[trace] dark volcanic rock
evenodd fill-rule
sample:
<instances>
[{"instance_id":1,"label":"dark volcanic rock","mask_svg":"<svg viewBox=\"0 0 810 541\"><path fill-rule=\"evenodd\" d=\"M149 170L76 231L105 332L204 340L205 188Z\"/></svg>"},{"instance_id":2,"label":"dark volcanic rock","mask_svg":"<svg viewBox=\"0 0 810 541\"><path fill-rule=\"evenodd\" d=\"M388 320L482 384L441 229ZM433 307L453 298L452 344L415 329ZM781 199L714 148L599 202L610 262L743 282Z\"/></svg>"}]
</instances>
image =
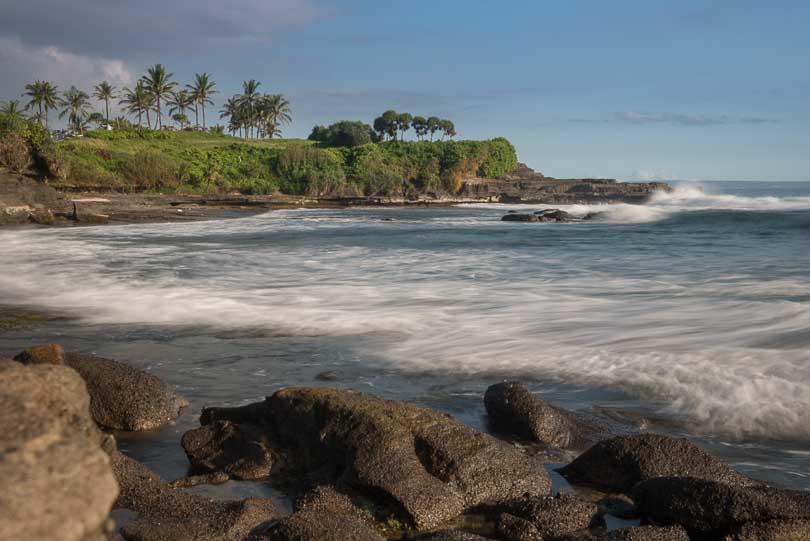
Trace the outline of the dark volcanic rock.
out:
<instances>
[{"instance_id":1,"label":"dark volcanic rock","mask_svg":"<svg viewBox=\"0 0 810 541\"><path fill-rule=\"evenodd\" d=\"M184 399L174 394L170 388L155 376L116 361L88 355L70 354L65 355L65 364L78 372L86 382L91 399L91 413L98 424L106 428L132 431L149 430L157 428L175 418L187 403Z\"/></svg>"},{"instance_id":2,"label":"dark volcanic rock","mask_svg":"<svg viewBox=\"0 0 810 541\"><path fill-rule=\"evenodd\" d=\"M679 526L660 527L652 526L640 526L636 527L628 527L612 531L602 536L590 536L562 538L566 540L577 541L689 541L689 537L685 529Z\"/></svg>"},{"instance_id":3,"label":"dark volcanic rock","mask_svg":"<svg viewBox=\"0 0 810 541\"><path fill-rule=\"evenodd\" d=\"M499 517L497 522L496 529L499 538L511 541L543 541L543 536L535 525L528 520L506 513L502 513Z\"/></svg>"},{"instance_id":4,"label":"dark volcanic rock","mask_svg":"<svg viewBox=\"0 0 810 541\"><path fill-rule=\"evenodd\" d=\"M65 364L65 355L62 347L56 344L47 344L28 348L13 358L13 359L26 365L39 364L44 364L61 365Z\"/></svg>"},{"instance_id":5,"label":"dark volcanic rock","mask_svg":"<svg viewBox=\"0 0 810 541\"><path fill-rule=\"evenodd\" d=\"M577 220L574 216L567 212L559 209L544 209L533 214L537 215L540 221L569 222Z\"/></svg>"},{"instance_id":6,"label":"dark volcanic rock","mask_svg":"<svg viewBox=\"0 0 810 541\"><path fill-rule=\"evenodd\" d=\"M183 436L181 442L195 472L223 472L233 479L252 480L264 478L270 474L273 464L273 456L262 430L257 426L248 424L238 425L229 421L216 421L187 432Z\"/></svg>"},{"instance_id":7,"label":"dark volcanic rock","mask_svg":"<svg viewBox=\"0 0 810 541\"><path fill-rule=\"evenodd\" d=\"M509 500L525 495L544 495L550 492L550 480L541 465L512 446L470 428L447 415L400 402L388 401L349 390L321 388L292 388L279 391L262 403L239 408L205 410L201 419L203 423L224 420L256 424L267 428L272 440L288 458L311 475L317 475L321 481L346 483L389 505L393 505L419 529L431 528L462 513L466 509L482 504Z\"/></svg>"},{"instance_id":8,"label":"dark volcanic rock","mask_svg":"<svg viewBox=\"0 0 810 541\"><path fill-rule=\"evenodd\" d=\"M765 522L754 522L746 524L725 536L723 541L787 541L810 540L810 520L776 520Z\"/></svg>"},{"instance_id":9,"label":"dark volcanic rock","mask_svg":"<svg viewBox=\"0 0 810 541\"><path fill-rule=\"evenodd\" d=\"M741 485L750 485L754 482L729 468L725 463L704 451L687 440L652 434L619 436L599 442L559 471L573 484L590 486L609 492L629 493L636 483L657 477L676 476L688 476L714 480Z\"/></svg>"},{"instance_id":10,"label":"dark volcanic rock","mask_svg":"<svg viewBox=\"0 0 810 541\"><path fill-rule=\"evenodd\" d=\"M524 214L510 213L503 216L501 220L503 221L518 222L537 222L541 220L537 215L533 214Z\"/></svg>"},{"instance_id":11,"label":"dark volcanic rock","mask_svg":"<svg viewBox=\"0 0 810 541\"><path fill-rule=\"evenodd\" d=\"M260 529L278 516L269 500L250 498L239 501L217 501L171 488L145 466L118 452L111 454L112 466L121 491L114 508L127 509L139 514L134 522L124 525L120 533L126 541L243 541L253 532Z\"/></svg>"},{"instance_id":12,"label":"dark volcanic rock","mask_svg":"<svg viewBox=\"0 0 810 541\"><path fill-rule=\"evenodd\" d=\"M339 379L339 375L333 371L325 371L316 375L314 379L321 381L334 381Z\"/></svg>"},{"instance_id":13,"label":"dark volcanic rock","mask_svg":"<svg viewBox=\"0 0 810 541\"><path fill-rule=\"evenodd\" d=\"M0 494L0 540L44 541L56 539L74 541L100 538L107 528L107 516L118 492L106 453L101 448L102 437L89 414L89 401L84 382L74 371L64 367L49 365L26 366L10 360L0 360L0 479L4 480Z\"/></svg>"},{"instance_id":14,"label":"dark volcanic rock","mask_svg":"<svg viewBox=\"0 0 810 541\"><path fill-rule=\"evenodd\" d=\"M409 541L490 541L492 539L472 533L460 530L441 530L435 532L413 535L406 535L402 540Z\"/></svg>"},{"instance_id":15,"label":"dark volcanic rock","mask_svg":"<svg viewBox=\"0 0 810 541\"><path fill-rule=\"evenodd\" d=\"M349 498L330 487L318 487L296 503L295 510L293 514L282 519L273 525L265 532L256 537L257 540L278 541L342 541L350 539L354 541L384 541L385 537L370 524L370 517L355 507Z\"/></svg>"},{"instance_id":16,"label":"dark volcanic rock","mask_svg":"<svg viewBox=\"0 0 810 541\"><path fill-rule=\"evenodd\" d=\"M493 428L501 432L511 433L528 440L537 441L563 448L583 448L610 435L611 431L607 423L601 422L594 417L573 413L551 405L532 394L523 384L515 382L506 382L489 386L484 397L486 410Z\"/></svg>"},{"instance_id":17,"label":"dark volcanic rock","mask_svg":"<svg viewBox=\"0 0 810 541\"><path fill-rule=\"evenodd\" d=\"M526 520L530 522L544 538L548 537L553 538L584 530L594 526L598 523L601 515L598 506L591 502L581 500L570 494L559 494L554 497L535 497L516 500L506 505L504 509L507 513Z\"/></svg>"},{"instance_id":18,"label":"dark volcanic rock","mask_svg":"<svg viewBox=\"0 0 810 541\"><path fill-rule=\"evenodd\" d=\"M783 519L810 519L810 492L779 489L762 486L742 486L702 479L686 477L660 477L641 482L633 491L635 499L643 516L651 518L657 523L669 524L673 523L700 530L713 530L731 528L747 522Z\"/></svg>"}]
</instances>

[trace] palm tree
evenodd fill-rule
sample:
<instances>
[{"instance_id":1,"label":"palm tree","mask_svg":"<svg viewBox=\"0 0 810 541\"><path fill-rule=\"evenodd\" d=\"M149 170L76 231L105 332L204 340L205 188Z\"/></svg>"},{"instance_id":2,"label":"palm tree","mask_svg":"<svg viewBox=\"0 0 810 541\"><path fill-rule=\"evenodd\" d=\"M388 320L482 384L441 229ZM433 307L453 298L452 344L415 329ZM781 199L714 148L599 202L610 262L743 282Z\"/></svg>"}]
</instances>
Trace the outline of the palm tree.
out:
<instances>
[{"instance_id":1,"label":"palm tree","mask_svg":"<svg viewBox=\"0 0 810 541\"><path fill-rule=\"evenodd\" d=\"M165 100L169 98L173 89L177 84L171 80L172 73L166 71L165 67L161 64L156 64L147 69L147 74L142 77L141 80L146 88L150 93L155 104L155 109L157 114L156 127L158 129L162 127L162 123L161 100Z\"/></svg>"},{"instance_id":2,"label":"palm tree","mask_svg":"<svg viewBox=\"0 0 810 541\"><path fill-rule=\"evenodd\" d=\"M64 108L58 118L62 118L67 115L69 124L73 125L79 132L80 134L84 134L84 121L91 111L91 107L88 94L73 86L63 93L63 104Z\"/></svg>"},{"instance_id":3,"label":"palm tree","mask_svg":"<svg viewBox=\"0 0 810 541\"><path fill-rule=\"evenodd\" d=\"M41 124L44 116L44 124L47 130L48 124L48 110L58 108L61 104L57 90L58 87L47 81L42 81L38 80L25 86L26 92L22 95L30 97L27 107L29 109L37 108L36 118Z\"/></svg>"},{"instance_id":4,"label":"palm tree","mask_svg":"<svg viewBox=\"0 0 810 541\"><path fill-rule=\"evenodd\" d=\"M105 102L105 116L107 124L109 125L110 113L110 101L116 98L115 91L115 87L106 81L103 81L94 87L94 97L100 101Z\"/></svg>"},{"instance_id":5,"label":"palm tree","mask_svg":"<svg viewBox=\"0 0 810 541\"><path fill-rule=\"evenodd\" d=\"M175 121L175 111L184 119L188 119L184 111L194 103L188 90L183 89L172 93L171 98L166 102L170 107L169 113ZM179 124L182 130L185 126L185 120Z\"/></svg>"},{"instance_id":6,"label":"palm tree","mask_svg":"<svg viewBox=\"0 0 810 541\"><path fill-rule=\"evenodd\" d=\"M254 79L243 82L243 92L239 97L239 102L242 109L242 114L243 120L247 123L246 126L249 130L248 137L252 137L253 133L253 127L255 126L259 102L262 100L257 88L262 84Z\"/></svg>"},{"instance_id":7,"label":"palm tree","mask_svg":"<svg viewBox=\"0 0 810 541\"><path fill-rule=\"evenodd\" d=\"M142 114L147 113L147 123L149 123L148 113L152 103L152 99L149 93L140 80L131 91L128 87L123 87L123 95L119 103L126 106L127 112L131 114L137 114L138 118L138 127L142 126Z\"/></svg>"},{"instance_id":8,"label":"palm tree","mask_svg":"<svg viewBox=\"0 0 810 541\"><path fill-rule=\"evenodd\" d=\"M261 124L264 135L270 138L281 133L280 125L285 125L291 123L291 110L289 101L280 94L262 96L259 107Z\"/></svg>"},{"instance_id":9,"label":"palm tree","mask_svg":"<svg viewBox=\"0 0 810 541\"><path fill-rule=\"evenodd\" d=\"M214 89L216 83L210 79L210 75L205 72L201 74L195 74L195 81L186 87L191 91L191 95L194 102L195 112L195 125L199 125L197 121L198 109L198 104L202 112L203 130L206 126L205 115L205 108L206 104L212 105L213 101L209 98L213 95L219 92Z\"/></svg>"},{"instance_id":10,"label":"palm tree","mask_svg":"<svg viewBox=\"0 0 810 541\"><path fill-rule=\"evenodd\" d=\"M2 114L15 119L22 119L23 117L22 111L19 100L8 100L10 101L4 102L0 106L0 114Z\"/></svg>"},{"instance_id":11,"label":"palm tree","mask_svg":"<svg viewBox=\"0 0 810 541\"><path fill-rule=\"evenodd\" d=\"M243 109L241 105L239 96L233 96L227 100L220 112L220 118L229 118L228 128L229 132L235 135L238 130L239 136L242 137L242 129L244 126Z\"/></svg>"}]
</instances>

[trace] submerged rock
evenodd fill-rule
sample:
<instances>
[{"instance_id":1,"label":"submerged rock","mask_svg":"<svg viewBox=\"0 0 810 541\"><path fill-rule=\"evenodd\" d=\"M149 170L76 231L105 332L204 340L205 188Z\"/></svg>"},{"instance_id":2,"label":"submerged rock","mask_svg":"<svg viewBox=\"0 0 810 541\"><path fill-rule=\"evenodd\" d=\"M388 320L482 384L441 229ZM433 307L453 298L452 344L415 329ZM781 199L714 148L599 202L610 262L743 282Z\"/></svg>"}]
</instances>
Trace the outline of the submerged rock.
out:
<instances>
[{"instance_id":1,"label":"submerged rock","mask_svg":"<svg viewBox=\"0 0 810 541\"><path fill-rule=\"evenodd\" d=\"M68 353L65 357L65 364L78 372L86 382L91 399L91 413L98 424L106 428L133 431L150 430L160 427L175 418L187 403L183 398L177 395L163 382L155 376L120 362L95 356Z\"/></svg>"},{"instance_id":2,"label":"submerged rock","mask_svg":"<svg viewBox=\"0 0 810 541\"><path fill-rule=\"evenodd\" d=\"M216 421L187 432L183 435L181 443L191 463L193 472L223 472L232 478L244 480L260 479L269 476L273 465L273 455L260 428L249 424L238 425L229 421Z\"/></svg>"},{"instance_id":3,"label":"submerged rock","mask_svg":"<svg viewBox=\"0 0 810 541\"><path fill-rule=\"evenodd\" d=\"M763 486L741 486L710 480L687 477L660 477L641 482L632 492L643 516L651 518L658 523L669 524L673 523L700 530L710 530L725 529L754 521L759 522L780 519L810 519L810 492L780 489Z\"/></svg>"},{"instance_id":4,"label":"submerged rock","mask_svg":"<svg viewBox=\"0 0 810 541\"><path fill-rule=\"evenodd\" d=\"M61 346L57 344L47 344L28 348L13 358L15 360L27 365L40 364L65 365L65 353Z\"/></svg>"},{"instance_id":5,"label":"submerged rock","mask_svg":"<svg viewBox=\"0 0 810 541\"><path fill-rule=\"evenodd\" d=\"M684 439L652 434L638 434L615 437L599 442L559 471L570 483L587 486L610 492L629 493L637 483L658 477L677 476L689 476L719 481L743 486L755 484L752 480L730 469L725 463Z\"/></svg>"},{"instance_id":6,"label":"submerged rock","mask_svg":"<svg viewBox=\"0 0 810 541\"><path fill-rule=\"evenodd\" d=\"M567 212L559 209L543 209L545 210L538 211L534 213L542 221L569 222L577 220L574 216Z\"/></svg>"},{"instance_id":7,"label":"submerged rock","mask_svg":"<svg viewBox=\"0 0 810 541\"><path fill-rule=\"evenodd\" d=\"M584 448L612 434L607 422L588 415L573 413L551 405L531 393L523 384L515 382L505 382L490 386L486 391L484 398L485 405L491 424L495 430L516 435L524 439L541 442L563 448Z\"/></svg>"},{"instance_id":8,"label":"submerged rock","mask_svg":"<svg viewBox=\"0 0 810 541\"><path fill-rule=\"evenodd\" d=\"M266 430L274 452L279 451L291 465L324 482L346 483L386 505L391 505L419 529L428 529L459 515L467 509L482 504L509 500L528 495L547 495L550 489L550 481L542 466L514 447L473 429L444 414L405 403L385 400L350 390L322 388L292 388L279 391L264 402L239 408L208 408L201 417L202 424L223 420L257 425Z\"/></svg>"},{"instance_id":9,"label":"submerged rock","mask_svg":"<svg viewBox=\"0 0 810 541\"><path fill-rule=\"evenodd\" d=\"M539 222L540 220L538 216L534 214L527 214L509 213L502 217L501 221L520 222Z\"/></svg>"},{"instance_id":10,"label":"submerged rock","mask_svg":"<svg viewBox=\"0 0 810 541\"><path fill-rule=\"evenodd\" d=\"M331 487L318 487L297 502L293 514L282 519L273 525L266 531L256 536L255 540L280 541L341 541L350 539L354 541L384 541L385 537L370 524L370 517L354 506L351 500Z\"/></svg>"},{"instance_id":11,"label":"submerged rock","mask_svg":"<svg viewBox=\"0 0 810 541\"><path fill-rule=\"evenodd\" d=\"M107 517L118 492L107 455L101 448L102 437L89 414L89 398L83 381L74 371L64 367L49 365L26 366L10 360L0 360L0 477L4 481L0 493L0 539L34 541L58 539L68 541L101 538L108 526Z\"/></svg>"},{"instance_id":12,"label":"submerged rock","mask_svg":"<svg viewBox=\"0 0 810 541\"><path fill-rule=\"evenodd\" d=\"M186 493L178 489L173 489L145 466L118 452L114 452L111 457L114 472L121 491L115 505L115 509L125 509L133 511L138 515L134 521L123 526L121 536L128 541L243 541L253 532L278 516L270 500L251 498L239 501L215 501L202 496Z\"/></svg>"}]
</instances>

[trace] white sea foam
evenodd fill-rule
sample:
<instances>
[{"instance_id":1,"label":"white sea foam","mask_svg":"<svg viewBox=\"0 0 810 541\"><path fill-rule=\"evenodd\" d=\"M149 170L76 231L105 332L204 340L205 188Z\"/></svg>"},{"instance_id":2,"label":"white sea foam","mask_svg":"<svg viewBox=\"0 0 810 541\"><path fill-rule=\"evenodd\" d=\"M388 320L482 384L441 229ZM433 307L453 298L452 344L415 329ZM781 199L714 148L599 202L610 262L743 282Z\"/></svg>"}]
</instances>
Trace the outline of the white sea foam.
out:
<instances>
[{"instance_id":1,"label":"white sea foam","mask_svg":"<svg viewBox=\"0 0 810 541\"><path fill-rule=\"evenodd\" d=\"M0 233L0 292L4 300L67 311L90 323L140 323L160 325L207 325L232 328L261 327L300 335L357 335L357 356L404 370L467 373L525 373L554 380L623 389L632 396L658 402L665 411L690 417L698 428L738 438L763 437L810 441L810 309L806 303L786 300L785 295L810 295L807 281L787 276L773 281L756 281L744 273L720 275L698 282L661 271L634 275L584 269L565 255L540 259L507 249L479 250L474 247L440 249L387 246L373 249L359 245L304 242L277 246L273 239L288 233L330 229L351 231L360 224L376 227L365 212L282 212L236 221ZM671 212L704 197L693 193L676 204L657 201L645 210ZM614 205L617 221L632 205ZM502 227L495 214L480 223ZM428 235L437 225L423 220L423 234ZM394 226L378 224L380 235L388 235ZM597 207L571 206L573 212L588 212Z\"/></svg>"}]
</instances>

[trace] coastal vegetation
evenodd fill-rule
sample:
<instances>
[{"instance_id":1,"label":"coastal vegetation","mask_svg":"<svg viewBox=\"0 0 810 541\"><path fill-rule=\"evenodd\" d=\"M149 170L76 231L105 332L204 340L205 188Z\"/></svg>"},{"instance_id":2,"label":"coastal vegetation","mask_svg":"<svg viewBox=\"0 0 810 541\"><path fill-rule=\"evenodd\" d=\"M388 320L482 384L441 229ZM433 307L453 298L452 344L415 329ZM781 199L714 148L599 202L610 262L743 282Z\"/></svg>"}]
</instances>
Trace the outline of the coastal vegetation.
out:
<instances>
[{"instance_id":1,"label":"coastal vegetation","mask_svg":"<svg viewBox=\"0 0 810 541\"><path fill-rule=\"evenodd\" d=\"M198 73L190 84L181 86L166 67L156 63L132 86L119 89L104 80L93 86L90 93L73 86L63 91L50 81L35 81L25 87L26 104L13 100L0 104L0 164L20 173L31 167L57 189L82 191L147 191L201 193L283 194L314 196L373 196L410 197L425 193L439 195L457 193L466 177L500 178L517 167L515 148L502 137L486 141L452 140L458 134L452 121L434 116L420 116L388 109L370 124L352 119L314 127L308 139L280 139L282 128L292 121L291 102L281 94L261 92L262 83L254 79L244 81L241 93L226 98L218 116L226 125L207 126L206 116L219 92L209 73ZM48 125L55 110L69 129L53 137ZM111 105L117 102L125 116L111 117ZM93 98L102 110L94 111Z\"/></svg>"}]
</instances>

